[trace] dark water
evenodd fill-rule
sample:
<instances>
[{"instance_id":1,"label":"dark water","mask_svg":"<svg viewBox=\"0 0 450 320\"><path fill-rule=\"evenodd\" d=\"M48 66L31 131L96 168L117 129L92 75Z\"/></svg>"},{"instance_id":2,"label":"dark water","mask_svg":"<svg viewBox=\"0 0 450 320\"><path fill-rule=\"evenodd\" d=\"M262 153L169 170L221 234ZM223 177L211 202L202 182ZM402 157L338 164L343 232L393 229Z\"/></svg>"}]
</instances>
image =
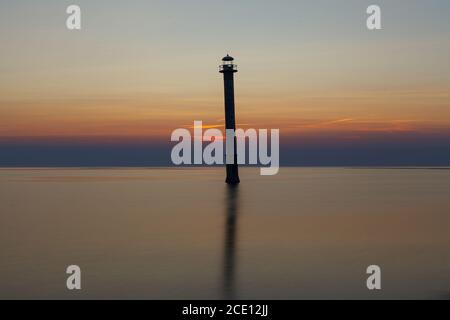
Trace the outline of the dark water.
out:
<instances>
[{"instance_id":1,"label":"dark water","mask_svg":"<svg viewBox=\"0 0 450 320\"><path fill-rule=\"evenodd\" d=\"M224 183L224 170L220 168L189 169L0 169L0 298L84 298L193 299L240 298L246 299L373 298L450 298L450 170L405 169L282 168L277 176L263 177L256 168L241 169L241 183L238 188L228 188ZM66 290L66 267L73 263L82 268L82 290L75 292ZM377 263L382 269L382 290L374 292L366 289L366 267Z\"/></svg>"}]
</instances>

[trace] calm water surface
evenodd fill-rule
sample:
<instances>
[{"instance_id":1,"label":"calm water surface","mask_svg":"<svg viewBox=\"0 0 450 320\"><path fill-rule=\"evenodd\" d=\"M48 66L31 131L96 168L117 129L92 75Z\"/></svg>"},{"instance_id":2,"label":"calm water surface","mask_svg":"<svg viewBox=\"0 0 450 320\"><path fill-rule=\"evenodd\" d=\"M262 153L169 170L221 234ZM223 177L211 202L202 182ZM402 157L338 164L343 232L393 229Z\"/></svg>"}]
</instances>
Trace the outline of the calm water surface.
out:
<instances>
[{"instance_id":1,"label":"calm water surface","mask_svg":"<svg viewBox=\"0 0 450 320\"><path fill-rule=\"evenodd\" d=\"M0 298L43 298L206 299L235 298L249 299L372 298L450 298L450 170L436 169L356 169L334 168L282 168L278 175L269 177L260 176L257 168L241 169L241 183L238 188L228 188L224 183L223 168L159 169L0 169ZM382 267L382 291L375 292L366 290L366 267L372 263ZM82 268L82 291L67 291L65 268L73 263Z\"/></svg>"}]
</instances>

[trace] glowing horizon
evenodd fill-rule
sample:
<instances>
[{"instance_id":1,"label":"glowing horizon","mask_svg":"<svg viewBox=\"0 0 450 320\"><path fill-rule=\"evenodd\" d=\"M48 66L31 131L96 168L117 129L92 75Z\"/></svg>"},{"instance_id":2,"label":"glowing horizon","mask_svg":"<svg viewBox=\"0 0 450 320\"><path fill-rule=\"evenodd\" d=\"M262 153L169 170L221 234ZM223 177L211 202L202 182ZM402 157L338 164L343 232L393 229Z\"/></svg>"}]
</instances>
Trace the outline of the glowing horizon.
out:
<instances>
[{"instance_id":1,"label":"glowing horizon","mask_svg":"<svg viewBox=\"0 0 450 320\"><path fill-rule=\"evenodd\" d=\"M224 3L220 1L164 2L77 1L83 11L83 28L79 31L68 31L64 25L66 2L46 0L31 9L24 0L0 4L0 40L3 50L0 69L0 142L91 141L107 143L113 141L167 143L173 130L181 127L190 128L194 120L202 120L205 126L221 128L223 124L223 83L217 68L221 57L228 52L235 57L239 71L236 77L236 116L238 128L279 128L282 140L291 142L314 141L319 145L333 141L402 141L406 135L440 141L450 136L450 42L448 38L450 23L446 16L450 6L447 1L378 1L383 10L383 29L372 33L365 28L365 8L372 2L354 0L343 3L332 1L288 1L284 4L255 1L227 3L227 10L233 13L233 21L210 12L222 12Z\"/></svg>"}]
</instances>

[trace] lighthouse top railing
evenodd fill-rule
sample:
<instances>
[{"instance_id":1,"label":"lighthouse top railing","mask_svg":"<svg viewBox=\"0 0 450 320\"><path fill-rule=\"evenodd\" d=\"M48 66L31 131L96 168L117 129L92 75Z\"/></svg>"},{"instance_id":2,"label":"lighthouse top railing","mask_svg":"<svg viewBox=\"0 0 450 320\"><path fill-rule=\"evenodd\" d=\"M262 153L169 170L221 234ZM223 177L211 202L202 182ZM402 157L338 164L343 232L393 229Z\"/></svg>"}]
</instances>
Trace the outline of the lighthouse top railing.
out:
<instances>
[{"instance_id":1,"label":"lighthouse top railing","mask_svg":"<svg viewBox=\"0 0 450 320\"><path fill-rule=\"evenodd\" d=\"M219 71L237 71L237 65L235 64L221 64L223 65L219 65Z\"/></svg>"}]
</instances>

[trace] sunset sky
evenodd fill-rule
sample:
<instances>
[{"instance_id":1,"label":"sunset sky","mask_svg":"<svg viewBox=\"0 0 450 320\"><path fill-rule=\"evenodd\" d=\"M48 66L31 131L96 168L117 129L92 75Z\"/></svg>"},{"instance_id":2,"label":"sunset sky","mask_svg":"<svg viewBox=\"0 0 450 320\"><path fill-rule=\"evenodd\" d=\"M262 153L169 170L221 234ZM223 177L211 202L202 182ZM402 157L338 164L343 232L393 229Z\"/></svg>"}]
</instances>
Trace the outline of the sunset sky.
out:
<instances>
[{"instance_id":1,"label":"sunset sky","mask_svg":"<svg viewBox=\"0 0 450 320\"><path fill-rule=\"evenodd\" d=\"M446 0L399 0L395 1L371 0L264 1L260 0L220 1L183 1L48 0L32 1L0 1L0 165L32 164L77 164L61 158L60 152L70 155L90 146L104 146L107 151L94 155L95 163L127 150L137 158L143 154L139 148L153 148L153 153L165 153L154 163L164 163L172 129L192 126L194 119L209 125L223 125L223 83L217 67L226 52L235 57L239 72L236 76L236 106L238 127L279 128L286 156L283 163L300 164L450 165L450 2ZM82 9L82 31L70 31L65 27L66 7L77 3ZM382 8L382 31L369 31L366 27L366 8L375 2ZM390 158L379 154L380 150L404 150ZM331 154L340 154L335 161L327 162ZM310 156L298 156L309 150Z\"/></svg>"}]
</instances>

